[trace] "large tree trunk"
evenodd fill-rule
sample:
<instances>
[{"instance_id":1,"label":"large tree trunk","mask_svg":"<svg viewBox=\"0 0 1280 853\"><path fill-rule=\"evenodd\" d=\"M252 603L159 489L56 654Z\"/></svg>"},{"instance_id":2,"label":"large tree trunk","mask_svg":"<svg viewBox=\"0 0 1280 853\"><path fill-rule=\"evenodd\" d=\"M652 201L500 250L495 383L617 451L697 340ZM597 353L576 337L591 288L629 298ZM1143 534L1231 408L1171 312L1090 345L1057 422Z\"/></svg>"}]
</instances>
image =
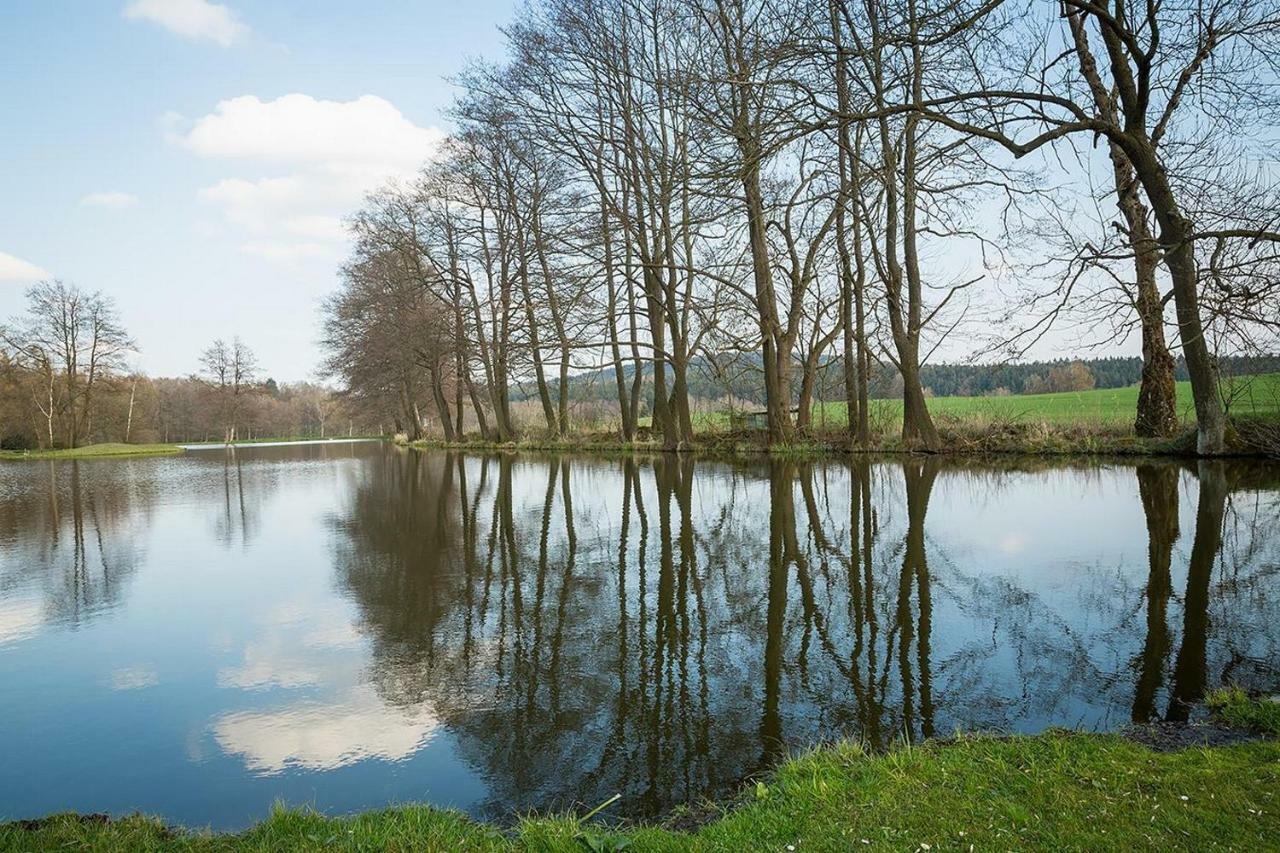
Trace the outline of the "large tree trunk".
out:
<instances>
[{"instance_id":1,"label":"large tree trunk","mask_svg":"<svg viewBox=\"0 0 1280 853\"><path fill-rule=\"evenodd\" d=\"M482 402L482 401L468 370L463 374L467 392L475 414L482 441L491 441L491 432Z\"/></svg>"},{"instance_id":2,"label":"large tree trunk","mask_svg":"<svg viewBox=\"0 0 1280 853\"><path fill-rule=\"evenodd\" d=\"M607 299L606 318L610 350L620 417L620 429L623 441L631 442L635 435L635 413L631 406L622 357L617 319L619 300L613 253L613 236L610 226L607 204L602 197L600 214L604 272Z\"/></svg>"},{"instance_id":3,"label":"large tree trunk","mask_svg":"<svg viewBox=\"0 0 1280 853\"><path fill-rule=\"evenodd\" d=\"M851 447L858 444L858 424L861 414L858 407L856 346L855 341L854 294L855 280L846 226L846 217L855 187L851 179L851 167L854 151L850 134L848 79L847 59L843 41L843 28L837 0L831 0L828 7L831 32L836 51L834 74L838 109L842 117L838 120L838 168L839 182L836 217L836 240L840 277L840 313L843 324L842 347L842 376L846 402L847 438Z\"/></svg>"},{"instance_id":4,"label":"large tree trunk","mask_svg":"<svg viewBox=\"0 0 1280 853\"><path fill-rule=\"evenodd\" d=\"M524 299L525 312L528 325L530 352L533 364L536 384L548 431L554 433L558 432L556 408L552 401L546 380L539 335L537 329L537 320L533 307L532 295L528 283L527 273L522 272L521 277Z\"/></svg>"},{"instance_id":5,"label":"large tree trunk","mask_svg":"<svg viewBox=\"0 0 1280 853\"><path fill-rule=\"evenodd\" d=\"M1220 396L1219 375L1215 359L1209 348L1199 309L1198 277L1191 236L1191 223L1175 211L1162 216L1161 242L1164 246L1166 262L1172 277L1180 340L1190 379L1197 418L1197 451L1202 455L1219 455L1225 452L1226 419Z\"/></svg>"},{"instance_id":6,"label":"large tree trunk","mask_svg":"<svg viewBox=\"0 0 1280 853\"><path fill-rule=\"evenodd\" d=\"M1199 306L1198 272L1194 252L1194 224L1182 213L1169 178L1145 125L1146 109L1145 90L1137 91L1129 84L1118 90L1123 103L1124 127L1110 134L1111 141L1122 148L1144 189L1160 230L1158 241L1171 277L1180 341L1190 378L1197 419L1197 449L1201 455L1218 455L1225 452L1226 418L1221 401L1217 365L1209 348ZM1110 59L1113 79L1132 82L1125 46L1115 28L1100 19L1099 28ZM1084 21L1075 16L1071 27L1078 33Z\"/></svg>"},{"instance_id":7,"label":"large tree trunk","mask_svg":"<svg viewBox=\"0 0 1280 853\"><path fill-rule=\"evenodd\" d=\"M567 436L569 428L569 372L572 347L549 264L541 222L540 209L535 205L530 213L531 227L534 239L534 247L546 290L547 304L560 350L556 415L553 429L560 438Z\"/></svg>"},{"instance_id":8,"label":"large tree trunk","mask_svg":"<svg viewBox=\"0 0 1280 853\"><path fill-rule=\"evenodd\" d=\"M674 372L669 406L671 418L679 432L678 449L686 448L692 437L692 421L687 382L687 363L683 356L676 356L673 350L672 368ZM679 347L682 354L683 347Z\"/></svg>"},{"instance_id":9,"label":"large tree trunk","mask_svg":"<svg viewBox=\"0 0 1280 853\"><path fill-rule=\"evenodd\" d=\"M1125 218L1130 245L1134 253L1136 288L1135 306L1140 322L1142 341L1143 366L1135 422L1135 434L1145 437L1169 437L1177 431L1178 421L1176 404L1175 364L1166 341L1164 327L1164 305L1156 280L1156 271L1159 261L1159 249L1150 231L1147 210L1139 194L1139 188L1131 165L1121 149L1113 143L1110 147L1117 188L1117 204Z\"/></svg>"},{"instance_id":10,"label":"large tree trunk","mask_svg":"<svg viewBox=\"0 0 1280 853\"><path fill-rule=\"evenodd\" d=\"M665 319L662 305L661 284L651 264L645 263L642 258L646 295L646 306L652 346L653 390L652 423L663 434L663 450L673 451L679 447L680 436L667 393L666 374Z\"/></svg>"},{"instance_id":11,"label":"large tree trunk","mask_svg":"<svg viewBox=\"0 0 1280 853\"><path fill-rule=\"evenodd\" d=\"M762 344L768 430L768 441L770 445L788 442L792 436L789 392L782 371L777 343L779 324L770 262L766 240L766 217L760 183L758 147L749 138L739 140L743 174L742 181L745 197L755 290L755 299Z\"/></svg>"},{"instance_id":12,"label":"large tree trunk","mask_svg":"<svg viewBox=\"0 0 1280 853\"><path fill-rule=\"evenodd\" d=\"M456 438L450 410L441 374L438 364L435 369L428 370L433 398L442 426L443 435L446 442L453 442Z\"/></svg>"},{"instance_id":13,"label":"large tree trunk","mask_svg":"<svg viewBox=\"0 0 1280 853\"><path fill-rule=\"evenodd\" d=\"M1177 430L1176 389L1174 381L1174 363L1167 346L1164 333L1163 302L1156 283L1156 271L1159 261L1158 247L1150 232L1147 208L1141 197L1133 165L1122 147L1114 140L1109 140L1108 145L1117 197L1117 206L1124 217L1127 239L1134 253L1136 288L1134 303L1141 325L1143 353L1143 371L1135 422L1136 434L1146 437L1161 437L1173 434ZM1118 127L1120 119L1115 96L1103 82L1085 32L1081 15L1072 15L1069 22L1081 70L1089 86L1099 115Z\"/></svg>"},{"instance_id":14,"label":"large tree trunk","mask_svg":"<svg viewBox=\"0 0 1280 853\"><path fill-rule=\"evenodd\" d=\"M917 445L926 450L937 450L941 443L927 406L920 378L919 342L923 323L923 287L918 255L916 214L917 208L917 138L918 116L912 115L906 119L903 164L902 214L903 242L902 247L907 289L905 328L902 328L900 303L893 311L897 320L894 329L904 387L903 442L909 446ZM912 97L918 105L922 100L922 85L923 61L918 44L913 44L913 60Z\"/></svg>"},{"instance_id":15,"label":"large tree trunk","mask_svg":"<svg viewBox=\"0 0 1280 853\"><path fill-rule=\"evenodd\" d=\"M1163 303L1155 283L1154 264L1135 258L1138 290L1136 307L1141 323L1143 366L1135 422L1135 434L1145 437L1166 437L1174 434L1178 426L1176 403L1175 363L1166 342L1163 325Z\"/></svg>"}]
</instances>

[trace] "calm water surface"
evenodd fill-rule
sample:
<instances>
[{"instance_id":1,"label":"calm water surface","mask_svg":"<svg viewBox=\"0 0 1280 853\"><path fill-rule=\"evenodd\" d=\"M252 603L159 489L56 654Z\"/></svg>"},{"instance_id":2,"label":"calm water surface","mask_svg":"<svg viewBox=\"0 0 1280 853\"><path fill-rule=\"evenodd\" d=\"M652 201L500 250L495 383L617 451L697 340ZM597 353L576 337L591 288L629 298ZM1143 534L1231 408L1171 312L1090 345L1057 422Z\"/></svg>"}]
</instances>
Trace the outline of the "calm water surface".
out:
<instances>
[{"instance_id":1,"label":"calm water surface","mask_svg":"<svg viewBox=\"0 0 1280 853\"><path fill-rule=\"evenodd\" d=\"M1032 732L1051 726L1109 730L1136 720L1185 717L1205 690L1227 680L1267 689L1280 684L1280 470L1256 465L1033 467L915 460L727 463L708 460L480 456L407 452L377 443L202 451L175 458L13 463L0 468L0 817L30 817L58 810L154 813L179 823L234 829L262 818L276 799L338 813L408 801L427 801L495 819L623 796L617 814L653 815L692 798L725 793L790 750L843 735L880 745L966 729Z\"/></svg>"}]
</instances>

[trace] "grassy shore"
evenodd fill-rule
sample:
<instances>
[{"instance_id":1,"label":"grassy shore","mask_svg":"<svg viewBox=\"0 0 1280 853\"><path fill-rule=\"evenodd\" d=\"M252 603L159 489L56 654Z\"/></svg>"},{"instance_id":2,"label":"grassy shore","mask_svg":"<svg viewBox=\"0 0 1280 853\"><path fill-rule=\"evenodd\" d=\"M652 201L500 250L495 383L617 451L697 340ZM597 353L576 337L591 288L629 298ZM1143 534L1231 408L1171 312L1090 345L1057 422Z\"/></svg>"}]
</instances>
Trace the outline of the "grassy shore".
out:
<instances>
[{"instance_id":1,"label":"grassy shore","mask_svg":"<svg viewBox=\"0 0 1280 853\"><path fill-rule=\"evenodd\" d=\"M1143 456L1192 454L1195 446L1194 421L1189 383L1177 384L1184 431L1171 439L1142 439L1135 435L1132 425L1137 401L1138 387L1003 397L937 397L929 400L929 407L941 436L944 453ZM696 411L693 417L695 437L691 450L730 453L814 454L847 451L847 411L844 402L817 403L807 433L789 445L766 448L764 429L732 428L726 410ZM1280 454L1280 374L1264 374L1224 384L1224 395L1231 400L1230 413L1237 427L1232 436L1234 453L1259 456ZM649 419L643 418L640 438L623 443L613 428L588 429L563 437L542 435L531 429L515 443L485 442L474 436L450 444L436 439L414 443L420 447L450 447L475 450L604 451L652 451L661 449L661 441L648 433ZM901 400L872 400L870 409L871 443L866 449L877 452L900 452L913 449L903 445L900 435L902 411Z\"/></svg>"},{"instance_id":2,"label":"grassy shore","mask_svg":"<svg viewBox=\"0 0 1280 853\"><path fill-rule=\"evenodd\" d=\"M968 455L1102 456L1119 457L1195 456L1195 428L1189 428L1169 439L1146 439L1137 437L1130 426L1082 423L1064 424L973 415L965 417L934 416L941 437L941 453ZM533 451L563 453L585 452L604 453L661 452L662 439L645 433L635 441L621 441L614 432L576 432L564 437L530 433L513 442L492 442L473 436L461 441L448 442L437 439L419 440L410 445L420 449L452 449L478 451ZM764 430L697 430L692 444L681 449L723 455L817 456L850 451L849 439L842 428L811 428L807 434L789 443L769 446ZM1229 455L1248 457L1280 457L1280 416L1273 418L1249 418L1234 421L1230 437ZM875 453L902 453L917 450L903 442L896 424L893 431L873 428L870 444L857 450Z\"/></svg>"},{"instance_id":3,"label":"grassy shore","mask_svg":"<svg viewBox=\"0 0 1280 853\"><path fill-rule=\"evenodd\" d=\"M153 444L102 443L67 449L16 451L0 451L0 460L80 459L122 457L155 456L180 454L185 451L181 445L160 443ZM285 442L345 442L353 440L347 437L321 438L263 438L233 442L233 447ZM381 436L360 436L361 441L367 438L381 439ZM220 443L208 443L212 446L225 446Z\"/></svg>"},{"instance_id":4,"label":"grassy shore","mask_svg":"<svg viewBox=\"0 0 1280 853\"><path fill-rule=\"evenodd\" d=\"M102 443L67 449L17 451L0 451L0 459L7 460L73 459L167 455L179 454L183 452L182 448L173 444L142 444Z\"/></svg>"},{"instance_id":5,"label":"grassy shore","mask_svg":"<svg viewBox=\"0 0 1280 853\"><path fill-rule=\"evenodd\" d=\"M662 826L604 826L572 816L526 818L508 830L474 822L459 813L418 806L398 807L349 817L327 818L310 812L279 809L264 822L241 834L177 831L144 816L114 820L69 815L0 825L0 850L75 849L114 850L268 851L330 848L345 850L633 850L920 850L1273 849L1280 832L1280 721L1271 704L1228 690L1210 700L1221 718L1266 734L1260 741L1157 753L1121 736L1057 732L1014 738L965 737L871 756L852 743L836 744L790 760L768 779L747 787L737 804L713 812L710 821L687 833Z\"/></svg>"}]
</instances>

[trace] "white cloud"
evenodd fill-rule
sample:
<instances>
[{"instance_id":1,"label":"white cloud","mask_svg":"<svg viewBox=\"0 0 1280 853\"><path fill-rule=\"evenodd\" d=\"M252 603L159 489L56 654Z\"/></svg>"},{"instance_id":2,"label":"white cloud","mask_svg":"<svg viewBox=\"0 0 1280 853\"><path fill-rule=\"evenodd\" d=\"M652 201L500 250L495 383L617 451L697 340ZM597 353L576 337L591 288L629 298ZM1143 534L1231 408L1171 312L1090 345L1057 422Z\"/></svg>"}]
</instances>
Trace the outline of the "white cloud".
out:
<instances>
[{"instance_id":1,"label":"white cloud","mask_svg":"<svg viewBox=\"0 0 1280 853\"><path fill-rule=\"evenodd\" d=\"M226 48L246 35L249 30L238 18L235 12L225 5L202 0L134 0L124 7L122 14L126 19L150 21L182 37L197 40L210 40Z\"/></svg>"},{"instance_id":2,"label":"white cloud","mask_svg":"<svg viewBox=\"0 0 1280 853\"><path fill-rule=\"evenodd\" d=\"M6 253L0 251L0 281L30 282L51 277L50 273L36 265Z\"/></svg>"},{"instance_id":3,"label":"white cloud","mask_svg":"<svg viewBox=\"0 0 1280 853\"><path fill-rule=\"evenodd\" d=\"M198 119L182 141L195 152L206 157L249 159L294 165L308 163L337 171L351 170L398 171L415 169L442 138L438 129L416 127L391 102L371 94L349 101L328 101L294 93L267 102L250 95L221 101L211 114Z\"/></svg>"},{"instance_id":4,"label":"white cloud","mask_svg":"<svg viewBox=\"0 0 1280 853\"><path fill-rule=\"evenodd\" d=\"M225 753L241 756L250 771L271 775L293 767L315 770L330 770L369 759L402 760L412 755L424 745L439 726L438 721L422 708L401 710L388 706L367 685L352 690L345 696L322 702L310 702L277 710L233 713L217 719L212 728L215 739Z\"/></svg>"},{"instance_id":5,"label":"white cloud","mask_svg":"<svg viewBox=\"0 0 1280 853\"><path fill-rule=\"evenodd\" d=\"M170 115L165 122L172 140L203 158L241 162L245 170L269 168L276 173L258 177L230 176L200 190L199 199L220 209L227 222L243 230L248 238L241 246L243 251L280 262L339 254L347 239L341 218L358 207L366 193L390 179L409 177L434 154L445 135L437 129L417 126L385 99L369 94L350 101L328 101L301 94L289 94L268 102L251 95L221 101L211 113L188 124L185 132L178 130L182 121Z\"/></svg>"},{"instance_id":6,"label":"white cloud","mask_svg":"<svg viewBox=\"0 0 1280 853\"><path fill-rule=\"evenodd\" d=\"M139 204L138 197L130 193L118 191L93 192L81 198L79 204L85 207L98 207L114 209L121 209L133 207Z\"/></svg>"}]
</instances>

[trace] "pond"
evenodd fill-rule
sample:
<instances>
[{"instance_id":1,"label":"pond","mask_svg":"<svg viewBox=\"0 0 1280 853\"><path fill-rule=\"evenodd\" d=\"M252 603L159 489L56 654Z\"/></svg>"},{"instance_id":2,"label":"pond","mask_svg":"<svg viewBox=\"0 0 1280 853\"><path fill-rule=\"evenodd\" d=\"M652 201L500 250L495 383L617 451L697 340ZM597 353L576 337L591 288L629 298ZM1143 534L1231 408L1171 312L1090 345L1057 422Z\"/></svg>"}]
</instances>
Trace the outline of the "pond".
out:
<instances>
[{"instance_id":1,"label":"pond","mask_svg":"<svg viewBox=\"0 0 1280 853\"><path fill-rule=\"evenodd\" d=\"M184 825L240 828L264 817L275 800L337 814L415 800L459 808L484 819L598 803L621 792L614 816L652 817L688 801L727 794L795 749L843 736L879 746L961 731L1034 732L1053 726L1102 731L1156 718L1186 718L1206 690L1225 682L1274 689L1280 682L1280 469L1257 464L979 462L916 458L794 461L422 453L369 443L206 450L168 458L11 463L0 471L0 819L62 811L151 813Z\"/></svg>"}]
</instances>

